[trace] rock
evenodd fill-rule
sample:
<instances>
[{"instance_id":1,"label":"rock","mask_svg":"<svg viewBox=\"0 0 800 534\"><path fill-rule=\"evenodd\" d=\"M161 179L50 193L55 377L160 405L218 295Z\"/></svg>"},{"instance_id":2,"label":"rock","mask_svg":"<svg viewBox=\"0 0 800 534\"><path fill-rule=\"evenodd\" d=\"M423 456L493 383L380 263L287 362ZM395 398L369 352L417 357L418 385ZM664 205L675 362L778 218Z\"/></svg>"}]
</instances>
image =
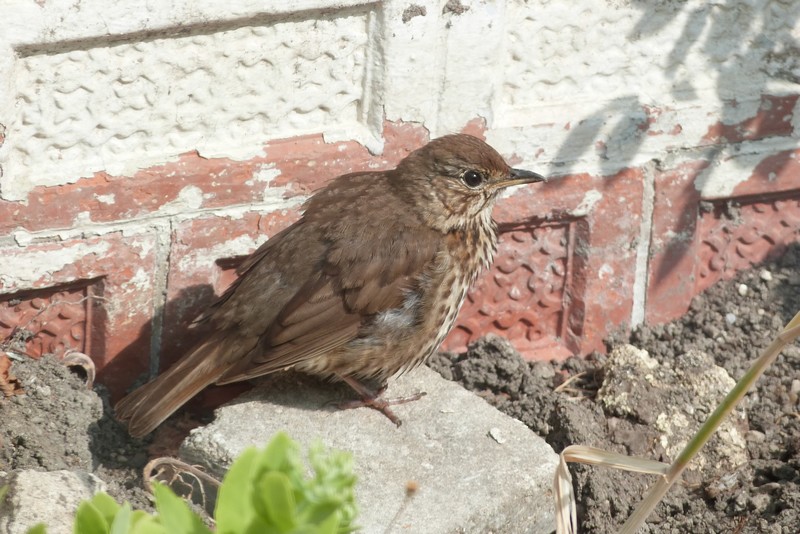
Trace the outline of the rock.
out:
<instances>
[{"instance_id":1,"label":"rock","mask_svg":"<svg viewBox=\"0 0 800 534\"><path fill-rule=\"evenodd\" d=\"M64 470L47 472L28 470L12 472L6 482L0 482L0 486L9 484L9 493L6 498L0 505L0 532L7 534L24 534L31 527L39 523L47 524L47 534L72 534L73 530L74 513L81 501L91 498L94 493L105 490L105 484L98 478L90 473Z\"/></svg>"},{"instance_id":2,"label":"rock","mask_svg":"<svg viewBox=\"0 0 800 534\"><path fill-rule=\"evenodd\" d=\"M701 425L735 385L735 381L704 352L693 350L673 360L670 367L661 365L644 351L624 344L613 351L605 369L605 378L598 394L598 400L607 412L613 415L629 417L654 426L662 434L652 453L652 458L666 457L667 461L674 460ZM686 476L693 480L696 476L710 478L722 471L730 471L748 461L745 436L747 429L746 417L740 408L725 420L711 439L689 465Z\"/></svg>"},{"instance_id":3,"label":"rock","mask_svg":"<svg viewBox=\"0 0 800 534\"><path fill-rule=\"evenodd\" d=\"M737 290L740 296L745 297L747 294L749 289L747 285L743 283L738 285Z\"/></svg>"},{"instance_id":4,"label":"rock","mask_svg":"<svg viewBox=\"0 0 800 534\"><path fill-rule=\"evenodd\" d=\"M355 492L360 511L357 522L366 534L389 532L437 532L549 533L554 527L551 487L557 457L551 448L522 423L504 415L477 396L423 366L393 382L386 399L426 390L427 394L423 399L394 407L403 424L396 428L379 412L369 409L339 410L325 407L340 393L342 398L354 398L349 391L309 382L304 377L273 377L261 387L218 409L214 423L193 431L183 444L181 454L186 461L205 465L217 473L227 468L238 454L249 445L263 446L278 430L285 430L304 447L318 438L328 447L352 452L358 481ZM406 494L410 482L419 489L411 497Z\"/></svg>"}]
</instances>

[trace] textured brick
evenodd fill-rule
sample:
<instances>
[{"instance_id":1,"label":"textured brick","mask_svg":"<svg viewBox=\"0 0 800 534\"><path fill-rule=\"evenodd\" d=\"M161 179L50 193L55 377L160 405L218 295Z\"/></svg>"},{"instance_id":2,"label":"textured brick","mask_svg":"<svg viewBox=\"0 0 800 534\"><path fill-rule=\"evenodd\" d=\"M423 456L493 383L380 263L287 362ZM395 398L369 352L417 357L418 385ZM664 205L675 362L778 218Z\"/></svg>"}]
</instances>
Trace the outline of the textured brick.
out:
<instances>
[{"instance_id":1,"label":"textured brick","mask_svg":"<svg viewBox=\"0 0 800 534\"><path fill-rule=\"evenodd\" d=\"M708 162L699 161L682 164L674 169L657 173L655 183L655 195L648 279L646 321L657 323L667 321L685 312L695 291L694 248L696 236L697 212L701 195L694 185L694 181L698 174L708 167Z\"/></svg>"},{"instance_id":2,"label":"textured brick","mask_svg":"<svg viewBox=\"0 0 800 534\"><path fill-rule=\"evenodd\" d=\"M777 136L791 136L794 130L792 123L793 112L798 100L797 94L783 96L763 95L758 109L755 115L733 124L725 124L720 121L709 126L708 132L702 137L701 144L720 144L754 140ZM729 102L729 106L736 107L736 102Z\"/></svg>"},{"instance_id":3,"label":"textured brick","mask_svg":"<svg viewBox=\"0 0 800 534\"><path fill-rule=\"evenodd\" d=\"M770 258L780 255L790 243L800 242L800 189L791 197L767 198L759 199L747 198L720 200L710 203L700 213L697 229L699 241L696 252L696 269L695 294L703 291L719 280L732 278L738 270L747 269Z\"/></svg>"},{"instance_id":4,"label":"textured brick","mask_svg":"<svg viewBox=\"0 0 800 534\"><path fill-rule=\"evenodd\" d=\"M128 236L115 233L96 237L55 243L35 243L24 247L8 246L0 249L0 336L8 337L16 327L28 330L34 335L25 345L24 350L34 356L51 351L61 355L68 347L89 352L97 367L98 379L117 392L129 384L133 376L147 368L150 342L150 320L153 314L153 290L156 285L156 237L150 233Z\"/></svg>"},{"instance_id":5,"label":"textured brick","mask_svg":"<svg viewBox=\"0 0 800 534\"><path fill-rule=\"evenodd\" d=\"M751 155L741 156L742 162L732 158L726 162L732 170L738 170L743 175L731 195L705 195L696 187L702 176L712 165L704 160L688 162L658 173L655 182L655 199L649 269L646 321L656 323L671 320L685 313L693 297L720 279L732 277L737 270L748 268L782 252L789 243L800 241L800 174L794 150L760 155L760 161L750 168Z\"/></svg>"},{"instance_id":6,"label":"textured brick","mask_svg":"<svg viewBox=\"0 0 800 534\"><path fill-rule=\"evenodd\" d=\"M530 186L499 202L494 212L500 231L499 251L492 269L481 277L465 303L454 330L445 342L445 348L461 351L467 343L488 332L494 332L508 337L526 357L544 359L602 349L602 338L608 332L629 320L632 308L634 267L641 220L642 176L638 170L628 170L609 177L593 177L586 175L564 176L542 186Z\"/></svg>"}]
</instances>

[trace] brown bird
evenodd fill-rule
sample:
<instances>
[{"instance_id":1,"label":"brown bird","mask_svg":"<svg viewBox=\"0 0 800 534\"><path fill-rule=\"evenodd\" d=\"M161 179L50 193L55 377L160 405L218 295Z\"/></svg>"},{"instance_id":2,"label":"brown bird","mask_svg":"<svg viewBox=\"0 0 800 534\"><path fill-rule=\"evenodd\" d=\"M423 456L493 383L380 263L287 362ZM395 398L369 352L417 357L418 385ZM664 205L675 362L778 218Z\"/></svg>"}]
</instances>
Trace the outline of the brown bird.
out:
<instances>
[{"instance_id":1,"label":"brown bird","mask_svg":"<svg viewBox=\"0 0 800 534\"><path fill-rule=\"evenodd\" d=\"M336 178L307 201L302 218L264 243L238 269L239 279L195 321L204 333L195 346L165 373L125 397L116 406L117 418L128 423L132 436L146 435L206 386L245 380L288 368L348 383L361 397L360 405L375 407L397 424L401 423L388 406L410 399L386 400L381 397L389 378L418 366L435 351L452 327L467 291L481 270L492 262L498 236L490 213L499 190L512 185L544 181L543 175L511 168L495 150L477 138L464 134L441 137L406 156L393 171L351 173Z\"/></svg>"}]
</instances>

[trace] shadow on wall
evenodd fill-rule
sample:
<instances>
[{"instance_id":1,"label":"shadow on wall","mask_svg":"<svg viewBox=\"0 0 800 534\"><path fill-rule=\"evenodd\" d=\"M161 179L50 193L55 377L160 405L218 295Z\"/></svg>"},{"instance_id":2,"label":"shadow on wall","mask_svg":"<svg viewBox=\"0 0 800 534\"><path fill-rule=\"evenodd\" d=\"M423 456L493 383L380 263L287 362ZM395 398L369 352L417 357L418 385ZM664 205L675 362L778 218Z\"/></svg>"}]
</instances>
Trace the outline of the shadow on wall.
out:
<instances>
[{"instance_id":1,"label":"shadow on wall","mask_svg":"<svg viewBox=\"0 0 800 534\"><path fill-rule=\"evenodd\" d=\"M791 32L800 18L800 2L744 2L740 0L728 0L696 6L687 6L681 2L664 3L651 0L634 0L631 5L641 11L641 16L627 37L628 41L659 37L667 26L679 19L684 20L680 35L663 61L665 77L670 80L669 93L678 105L700 98L700 90L708 92L708 87L697 87L690 55L704 57L708 70L701 73L703 79L713 80L712 91L723 104L716 123L700 139L684 141L681 146L668 151L677 155L684 153L699 164L680 170L689 174L681 190L671 190L667 198L656 197L656 202L668 200L682 203L688 211L683 214L682 228L694 230L699 215L696 208L703 195L696 188L705 171L724 160L752 173L752 181L765 184L793 164L793 151L788 149L764 156L766 165L752 166L752 160L727 157L724 150L737 143L793 134L789 117L799 96L771 97L777 83L800 84L800 42ZM584 157L599 157L601 172L612 180L618 169L641 164L635 160L647 136L660 133L650 129L659 112L642 103L638 93L611 99L599 110L572 123L569 134L553 159L550 174L569 174L575 170L577 160ZM687 232L664 244L664 258L650 275L650 284L660 284L694 250L690 243L695 237ZM759 101L759 115L742 121L740 105L743 100ZM772 108L775 114L772 120L763 120L762 113L768 114ZM603 54L594 54L594 61L603 61ZM660 159L655 159L658 172L663 170ZM785 249L780 242L772 255ZM785 122L785 128L776 128L775 122Z\"/></svg>"},{"instance_id":2,"label":"shadow on wall","mask_svg":"<svg viewBox=\"0 0 800 534\"><path fill-rule=\"evenodd\" d=\"M688 14L681 34L667 57L664 72L673 82L669 91L677 103L691 101L700 98L689 69L683 69L690 51L700 52L710 60L706 64L715 68L717 98L726 104L721 111L721 123L727 125L740 121L736 110L742 87L747 87L748 94L757 97L770 93L769 82L773 80L800 84L800 42L789 32L778 33L771 29L779 20L782 27L793 27L800 18L800 2L785 2L781 11L769 9L770 2L759 2L755 5L748 5L740 0L729 0L693 8ZM648 131L650 115L647 105L642 104L637 94L612 99L601 109L572 125L569 135L554 158L551 173L566 174L573 171L576 157L597 149L604 175L613 175L621 168L631 165ZM684 13L677 2L673 8L652 0L636 0L631 4L643 12L634 28L627 37L628 41L657 36L665 27ZM699 148L710 149L702 157L713 163L717 160L723 147L727 144L725 138L717 142L703 138L683 149L690 150ZM758 124L755 131L746 132L746 138L760 138L768 136L758 128L770 128L764 124ZM610 121L615 121L607 142L600 138L601 129ZM605 145L619 142L612 160L604 154ZM632 143L630 136L631 126L639 131ZM741 38L751 34L754 27L759 29L753 37ZM600 62L604 56L599 54L594 57Z\"/></svg>"},{"instance_id":3,"label":"shadow on wall","mask_svg":"<svg viewBox=\"0 0 800 534\"><path fill-rule=\"evenodd\" d=\"M98 382L109 385L112 392L112 403L121 399L126 393L143 384L168 368L181 357L202 334L191 327L191 323L200 313L216 300L214 289L210 284L198 284L183 289L167 302L166 306L142 327L137 338L106 365L98 374ZM205 408L209 406L216 406L233 398L251 388L248 383L238 383L209 389L187 404L191 407ZM158 361L158 369L150 369L150 361ZM154 325L160 325L156 330L161 335L153 335Z\"/></svg>"}]
</instances>

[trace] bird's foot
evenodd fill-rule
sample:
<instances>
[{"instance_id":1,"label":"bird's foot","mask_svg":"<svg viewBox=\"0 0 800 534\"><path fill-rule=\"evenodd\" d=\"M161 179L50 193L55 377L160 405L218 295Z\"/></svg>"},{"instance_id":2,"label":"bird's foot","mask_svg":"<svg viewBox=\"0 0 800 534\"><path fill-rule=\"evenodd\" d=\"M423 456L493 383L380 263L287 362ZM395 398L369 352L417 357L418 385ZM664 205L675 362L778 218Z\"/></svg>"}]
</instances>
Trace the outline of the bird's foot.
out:
<instances>
[{"instance_id":1,"label":"bird's foot","mask_svg":"<svg viewBox=\"0 0 800 534\"><path fill-rule=\"evenodd\" d=\"M397 405L415 401L426 395L426 392L419 392L408 396L389 399L383 399L382 394L386 391L386 386L381 387L379 390L375 391L365 385L357 380L350 377L345 377L342 379L363 397L359 400L347 401L338 404L339 409L351 409L363 407L369 407L382 413L398 427L402 424L402 420L394 413L391 407Z\"/></svg>"},{"instance_id":2,"label":"bird's foot","mask_svg":"<svg viewBox=\"0 0 800 534\"><path fill-rule=\"evenodd\" d=\"M383 414L398 427L402 424L402 420L398 418L391 408L392 406L414 401L419 399L426 395L426 392L420 392L415 394L403 397L389 399L385 399L379 396L375 397L365 397L359 400L347 401L339 403L338 406L341 409L351 409L363 407L369 407L379 411Z\"/></svg>"}]
</instances>

